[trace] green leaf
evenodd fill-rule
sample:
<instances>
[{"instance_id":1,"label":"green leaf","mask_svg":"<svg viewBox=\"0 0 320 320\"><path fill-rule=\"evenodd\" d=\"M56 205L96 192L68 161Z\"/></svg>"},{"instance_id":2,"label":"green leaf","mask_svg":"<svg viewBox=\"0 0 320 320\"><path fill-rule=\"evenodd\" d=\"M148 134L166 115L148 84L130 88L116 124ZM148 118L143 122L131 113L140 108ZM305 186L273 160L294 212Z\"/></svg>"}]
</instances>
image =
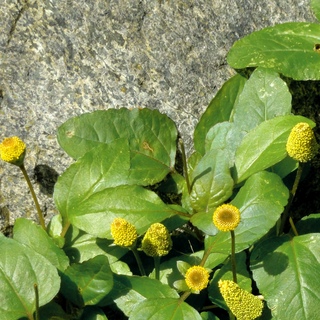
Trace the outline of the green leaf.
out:
<instances>
[{"instance_id":1,"label":"green leaf","mask_svg":"<svg viewBox=\"0 0 320 320\"><path fill-rule=\"evenodd\" d=\"M103 311L99 308L95 306L86 306L83 311L83 313L80 319L81 320L108 320L106 316Z\"/></svg>"},{"instance_id":2,"label":"green leaf","mask_svg":"<svg viewBox=\"0 0 320 320\"><path fill-rule=\"evenodd\" d=\"M61 293L69 300L79 307L83 307L85 305L95 305L104 298L104 296L110 292L113 286L113 274L110 268L107 257L103 256L96 256L96 257L80 264L72 264L62 275Z\"/></svg>"},{"instance_id":3,"label":"green leaf","mask_svg":"<svg viewBox=\"0 0 320 320\"><path fill-rule=\"evenodd\" d=\"M242 91L245 83L246 82L246 78L239 74L236 74L223 85L216 95L212 100L196 126L194 133L194 147L196 151L203 155L205 154L205 138L209 129L219 122L229 121L231 116L232 111L234 107L238 100L239 95Z\"/></svg>"},{"instance_id":4,"label":"green leaf","mask_svg":"<svg viewBox=\"0 0 320 320\"><path fill-rule=\"evenodd\" d=\"M184 261L179 260L178 262L177 260L177 267L180 273L185 277L185 275L187 271L191 266L190 264Z\"/></svg>"},{"instance_id":5,"label":"green leaf","mask_svg":"<svg viewBox=\"0 0 320 320\"><path fill-rule=\"evenodd\" d=\"M77 159L92 149L102 144L107 144L120 138L127 138L129 142L131 167L133 170L130 177L133 183L143 180L145 185L149 185L162 180L170 171L173 171L175 160L177 131L174 122L165 115L161 114L157 110L141 109L143 110L135 109L131 111L125 108L122 108L118 110L112 109L101 111L101 110L86 114L70 119L59 128L57 137L60 144L67 153L74 158Z\"/></svg>"},{"instance_id":6,"label":"green leaf","mask_svg":"<svg viewBox=\"0 0 320 320\"><path fill-rule=\"evenodd\" d=\"M203 320L219 320L219 318L212 313L210 312L203 312L200 314Z\"/></svg>"},{"instance_id":7,"label":"green leaf","mask_svg":"<svg viewBox=\"0 0 320 320\"><path fill-rule=\"evenodd\" d=\"M231 196L233 185L233 180L231 177L227 159L222 150L211 150L202 158L190 176L192 182L191 185L191 190L190 199L192 207L197 211L204 211L208 212L211 211L220 204Z\"/></svg>"},{"instance_id":8,"label":"green leaf","mask_svg":"<svg viewBox=\"0 0 320 320\"><path fill-rule=\"evenodd\" d=\"M279 176L275 174L266 171L262 171L250 177L231 202L231 204L235 206L240 210L241 216L240 222L235 231L236 252L239 252L247 248L269 231L273 227L283 211L285 205L289 196L289 192ZM230 232L219 231L216 236L206 238L205 244L206 250L211 247L211 251L215 253L219 252L229 254L231 249L231 239Z\"/></svg>"},{"instance_id":9,"label":"green leaf","mask_svg":"<svg viewBox=\"0 0 320 320\"><path fill-rule=\"evenodd\" d=\"M235 164L238 176L237 183L243 181L253 174L269 167L284 159L287 156L286 145L289 135L293 127L300 122L307 122L311 127L315 127L315 123L308 119L300 116L287 115L289 116L280 116L262 123L249 132L243 139L236 153Z\"/></svg>"},{"instance_id":10,"label":"green leaf","mask_svg":"<svg viewBox=\"0 0 320 320\"><path fill-rule=\"evenodd\" d=\"M214 276L210 282L208 290L209 295L208 296L211 302L216 305L228 311L230 310L226 304L220 292L218 285L219 280L233 280L233 275L231 263L231 260L229 259L228 263L224 265L221 269L215 272ZM250 275L248 271L246 262L247 256L245 252L240 253L236 254L236 264L237 282L240 287L246 291L251 292L251 282Z\"/></svg>"},{"instance_id":11,"label":"green leaf","mask_svg":"<svg viewBox=\"0 0 320 320\"><path fill-rule=\"evenodd\" d=\"M164 193L175 193L177 194L182 193L183 187L186 182L185 178L181 175L178 173L172 173L174 174L170 174L163 183L161 183L157 190Z\"/></svg>"},{"instance_id":12,"label":"green leaf","mask_svg":"<svg viewBox=\"0 0 320 320\"><path fill-rule=\"evenodd\" d=\"M99 306L105 306L114 303L129 317L134 309L138 304L146 299L163 298L180 298L176 291L172 289L168 286L163 284L157 280L146 277L130 276L118 275L114 274L114 286L112 290L99 304Z\"/></svg>"},{"instance_id":13,"label":"green leaf","mask_svg":"<svg viewBox=\"0 0 320 320\"><path fill-rule=\"evenodd\" d=\"M217 234L219 230L217 229L213 223L213 213L215 209L211 211L213 212L199 212L193 215L190 220L191 223L206 234L212 236L216 235Z\"/></svg>"},{"instance_id":14,"label":"green leaf","mask_svg":"<svg viewBox=\"0 0 320 320\"><path fill-rule=\"evenodd\" d=\"M290 173L297 169L299 164L299 162L295 160L288 155L287 157L282 160L271 167L267 169L270 172L276 173L278 175L283 179L285 177Z\"/></svg>"},{"instance_id":15,"label":"green leaf","mask_svg":"<svg viewBox=\"0 0 320 320\"><path fill-rule=\"evenodd\" d=\"M191 175L193 171L200 161L202 157L202 154L196 151L197 152L192 153L189 158L188 157L187 164L188 172L189 176Z\"/></svg>"},{"instance_id":16,"label":"green leaf","mask_svg":"<svg viewBox=\"0 0 320 320\"><path fill-rule=\"evenodd\" d=\"M316 214L311 214L308 216L304 217L299 221L295 224L295 226L299 235L302 235L312 233L320 233L320 213ZM294 234L292 230L291 231L292 236L294 236Z\"/></svg>"},{"instance_id":17,"label":"green leaf","mask_svg":"<svg viewBox=\"0 0 320 320\"><path fill-rule=\"evenodd\" d=\"M319 274L320 252L320 234L315 233L291 238L288 234L282 237L276 237L266 240L253 250L251 257L251 270L260 292L264 297L269 307L272 311L273 319L279 319L304 320L317 319L319 315L320 293L320 279Z\"/></svg>"},{"instance_id":18,"label":"green leaf","mask_svg":"<svg viewBox=\"0 0 320 320\"><path fill-rule=\"evenodd\" d=\"M69 265L69 260L64 251L59 248L43 229L42 227L37 225L33 222L27 219L23 218L18 218L15 222L13 233L14 240L15 240L27 246L35 251L50 261L51 264L61 271L64 271Z\"/></svg>"},{"instance_id":19,"label":"green leaf","mask_svg":"<svg viewBox=\"0 0 320 320\"><path fill-rule=\"evenodd\" d=\"M67 233L66 238L66 243L64 247L65 252L69 258L71 264L76 263L80 263L86 261L95 257L99 255L105 255L108 259L110 265L112 269L112 265L128 252L128 249L117 246L110 246L113 242L113 240L101 239L94 236L83 231L78 231L75 237L72 237L72 232L76 227L71 225Z\"/></svg>"},{"instance_id":20,"label":"green leaf","mask_svg":"<svg viewBox=\"0 0 320 320\"><path fill-rule=\"evenodd\" d=\"M47 227L47 231L49 235L53 240L56 245L60 248L64 248L63 247L65 243L65 238L60 236L63 228L62 217L62 216L60 213L54 216L53 216L49 223Z\"/></svg>"},{"instance_id":21,"label":"green leaf","mask_svg":"<svg viewBox=\"0 0 320 320\"><path fill-rule=\"evenodd\" d=\"M244 131L248 132L258 125L263 122L279 116L290 115L291 113L291 95L285 82L279 77L278 73L266 68L258 67L252 74L250 78L246 83L242 92L239 97L239 100L234 109L233 121L237 127Z\"/></svg>"},{"instance_id":22,"label":"green leaf","mask_svg":"<svg viewBox=\"0 0 320 320\"><path fill-rule=\"evenodd\" d=\"M0 319L13 320L25 317L31 319L36 307L34 287L34 283L38 285L39 297L39 305L43 306L52 300L58 292L60 287L60 278L56 268L45 258L30 248L15 240L4 237L0 237L0 299L1 303L0 314Z\"/></svg>"},{"instance_id":23,"label":"green leaf","mask_svg":"<svg viewBox=\"0 0 320 320\"><path fill-rule=\"evenodd\" d=\"M281 73L285 76L298 80L316 80L320 79L320 69L318 68L320 61L320 54L314 50L316 44L320 44L320 25L309 23L298 23L286 23L277 25L273 27L267 27L262 30L254 32L238 41L233 46L229 52L227 60L231 67L238 69L260 66L275 70L277 72Z\"/></svg>"},{"instance_id":24,"label":"green leaf","mask_svg":"<svg viewBox=\"0 0 320 320\"><path fill-rule=\"evenodd\" d=\"M320 1L318 0L311 0L310 7L311 5L312 10L313 10L315 15L320 22Z\"/></svg>"},{"instance_id":25,"label":"green leaf","mask_svg":"<svg viewBox=\"0 0 320 320\"><path fill-rule=\"evenodd\" d=\"M137 305L131 314L130 320L144 320L159 319L182 320L201 320L201 317L197 311L186 303L182 302L178 299L168 298L156 298L146 300Z\"/></svg>"},{"instance_id":26,"label":"green leaf","mask_svg":"<svg viewBox=\"0 0 320 320\"><path fill-rule=\"evenodd\" d=\"M136 227L138 234L144 233L153 223L160 222L176 214L184 215L180 210L175 210L164 204L158 196L153 192L145 189L139 186L117 186L119 187L105 189L92 195L84 201L79 201L79 204L69 209L68 214L70 220L76 227L101 238L112 238L111 233L111 224L115 218L120 217L125 219Z\"/></svg>"},{"instance_id":27,"label":"green leaf","mask_svg":"<svg viewBox=\"0 0 320 320\"><path fill-rule=\"evenodd\" d=\"M39 309L40 319L41 320L62 320L67 319L68 316L64 311L60 305L52 301L47 304ZM35 313L34 315L34 319L36 319Z\"/></svg>"}]
</instances>

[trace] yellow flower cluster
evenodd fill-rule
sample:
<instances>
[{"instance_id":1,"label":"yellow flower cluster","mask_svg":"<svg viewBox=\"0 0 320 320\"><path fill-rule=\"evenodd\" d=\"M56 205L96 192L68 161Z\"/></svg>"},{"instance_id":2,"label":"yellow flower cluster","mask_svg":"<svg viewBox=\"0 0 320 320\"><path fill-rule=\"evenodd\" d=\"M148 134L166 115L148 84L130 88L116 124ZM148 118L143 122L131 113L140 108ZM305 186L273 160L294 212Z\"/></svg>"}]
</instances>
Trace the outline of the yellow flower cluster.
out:
<instances>
[{"instance_id":1,"label":"yellow flower cluster","mask_svg":"<svg viewBox=\"0 0 320 320\"><path fill-rule=\"evenodd\" d=\"M253 320L260 316L261 316L263 308L263 304L261 300L257 297L241 288L234 282L230 280L220 280L218 283L220 291L227 305L232 312L237 318L237 320Z\"/></svg>"},{"instance_id":2,"label":"yellow flower cluster","mask_svg":"<svg viewBox=\"0 0 320 320\"><path fill-rule=\"evenodd\" d=\"M144 237L142 241L141 249L148 255L154 257L159 256L163 256L168 254L172 247L172 241L169 233L167 229L163 224L159 223L154 223L156 224L151 225Z\"/></svg>"},{"instance_id":3,"label":"yellow flower cluster","mask_svg":"<svg viewBox=\"0 0 320 320\"><path fill-rule=\"evenodd\" d=\"M222 231L231 231L235 229L238 225L240 221L240 213L239 209L232 205L228 204L223 204L216 209L213 216L213 222L218 229Z\"/></svg>"},{"instance_id":4,"label":"yellow flower cluster","mask_svg":"<svg viewBox=\"0 0 320 320\"><path fill-rule=\"evenodd\" d=\"M5 138L3 142L0 144L1 158L2 160L13 164L20 165L23 163L25 152L26 144L17 137L12 137L8 138Z\"/></svg>"},{"instance_id":5,"label":"yellow flower cluster","mask_svg":"<svg viewBox=\"0 0 320 320\"><path fill-rule=\"evenodd\" d=\"M137 231L135 227L124 219L120 218L115 218L111 225L111 232L114 239L114 244L124 247L128 247L130 246L136 241L137 237Z\"/></svg>"},{"instance_id":6,"label":"yellow flower cluster","mask_svg":"<svg viewBox=\"0 0 320 320\"><path fill-rule=\"evenodd\" d=\"M292 130L287 141L286 149L290 157L297 161L302 162L306 162L312 159L316 153L318 148L314 134L309 124L301 122L297 124Z\"/></svg>"},{"instance_id":7,"label":"yellow flower cluster","mask_svg":"<svg viewBox=\"0 0 320 320\"><path fill-rule=\"evenodd\" d=\"M186 283L189 288L197 291L205 289L207 287L209 280L209 274L206 270L206 269L200 266L194 266L190 268L189 268L186 273L185 278Z\"/></svg>"}]
</instances>

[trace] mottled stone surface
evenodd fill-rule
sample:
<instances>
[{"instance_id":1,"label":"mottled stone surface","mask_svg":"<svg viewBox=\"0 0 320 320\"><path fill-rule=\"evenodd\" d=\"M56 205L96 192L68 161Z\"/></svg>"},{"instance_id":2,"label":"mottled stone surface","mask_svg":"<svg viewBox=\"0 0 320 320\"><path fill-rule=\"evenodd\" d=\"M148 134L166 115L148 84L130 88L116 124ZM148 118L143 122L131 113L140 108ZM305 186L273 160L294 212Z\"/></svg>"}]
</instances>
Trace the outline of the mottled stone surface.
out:
<instances>
[{"instance_id":1,"label":"mottled stone surface","mask_svg":"<svg viewBox=\"0 0 320 320\"><path fill-rule=\"evenodd\" d=\"M59 146L56 139L57 128L69 118L99 109L127 107L140 107L160 110L174 120L186 144L189 154L192 149L192 136L195 125L208 104L222 84L236 72L226 64L226 56L233 43L244 36L268 26L291 21L304 22L317 22L309 6L310 0L176 0L42 0L1 0L0 25L0 138L17 135L27 143L27 154L25 165L32 180L47 222L57 212L52 199L53 185L57 177L73 162ZM13 222L19 216L30 217L37 220L35 208L26 184L17 167L0 162L1 209L0 228Z\"/></svg>"}]
</instances>

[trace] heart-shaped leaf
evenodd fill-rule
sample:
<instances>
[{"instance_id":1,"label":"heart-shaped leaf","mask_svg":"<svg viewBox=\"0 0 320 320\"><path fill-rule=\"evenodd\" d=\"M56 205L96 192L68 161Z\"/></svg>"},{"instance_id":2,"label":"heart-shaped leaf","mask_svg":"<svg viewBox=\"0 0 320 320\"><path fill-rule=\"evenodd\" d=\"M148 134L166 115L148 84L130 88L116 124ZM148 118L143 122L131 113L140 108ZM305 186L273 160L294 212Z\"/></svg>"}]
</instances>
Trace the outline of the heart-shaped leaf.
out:
<instances>
[{"instance_id":1,"label":"heart-shaped leaf","mask_svg":"<svg viewBox=\"0 0 320 320\"><path fill-rule=\"evenodd\" d=\"M266 171L262 171L250 177L231 202L231 204L235 206L240 210L241 216L240 222L235 231L236 252L239 252L247 248L269 231L275 224L279 218L287 202L290 193L278 175ZM206 250L211 247L211 251L230 254L231 246L231 239L230 232L225 232L221 231L215 236L206 238Z\"/></svg>"},{"instance_id":2,"label":"heart-shaped leaf","mask_svg":"<svg viewBox=\"0 0 320 320\"><path fill-rule=\"evenodd\" d=\"M211 150L200 160L190 177L192 182L191 187L190 201L193 208L197 211L203 211L207 212L211 211L220 204L231 196L233 185L233 180L231 177L227 159L223 151L219 150Z\"/></svg>"},{"instance_id":3,"label":"heart-shaped leaf","mask_svg":"<svg viewBox=\"0 0 320 320\"><path fill-rule=\"evenodd\" d=\"M315 123L305 117L289 115L287 116L280 116L262 123L249 132L243 139L236 152L235 164L238 176L237 183L243 181L253 174L269 167L284 159L287 156L286 145L290 132L295 125L300 122L307 122L311 127L315 127Z\"/></svg>"},{"instance_id":4,"label":"heart-shaped leaf","mask_svg":"<svg viewBox=\"0 0 320 320\"><path fill-rule=\"evenodd\" d=\"M265 28L262 30L254 32L238 41L233 46L229 52L227 59L228 63L234 68L239 69L247 67L251 67L262 66L273 70L296 80L320 80L320 71L319 67L320 60L320 56L317 50L317 46L320 42L320 25L311 23L294 23L285 23Z\"/></svg>"},{"instance_id":5,"label":"heart-shaped leaf","mask_svg":"<svg viewBox=\"0 0 320 320\"><path fill-rule=\"evenodd\" d=\"M146 300L137 305L131 314L130 320L144 320L159 319L182 320L202 320L198 312L188 304L179 300L181 299L166 298L160 299L155 298Z\"/></svg>"},{"instance_id":6,"label":"heart-shaped leaf","mask_svg":"<svg viewBox=\"0 0 320 320\"><path fill-rule=\"evenodd\" d=\"M320 295L320 279L319 274L320 252L320 234L315 233L294 237L287 235L280 237L276 237L267 239L254 249L251 256L251 268L254 279L257 283L259 290L266 300L269 307L272 311L273 319L279 319L304 320L317 319L319 315Z\"/></svg>"},{"instance_id":7,"label":"heart-shaped leaf","mask_svg":"<svg viewBox=\"0 0 320 320\"><path fill-rule=\"evenodd\" d=\"M0 299L1 303L0 314L0 319L13 320L24 317L31 319L36 307L36 301L34 287L37 283L39 295L39 305L43 306L52 300L58 292L60 288L60 278L56 268L45 258L30 248L17 241L1 236L0 241Z\"/></svg>"},{"instance_id":8,"label":"heart-shaped leaf","mask_svg":"<svg viewBox=\"0 0 320 320\"><path fill-rule=\"evenodd\" d=\"M236 74L223 85L216 95L212 100L196 126L194 133L194 147L200 154L205 155L205 139L208 132L211 127L220 122L229 121L232 111L234 107L237 103L239 96L243 89L246 79L245 77L239 74Z\"/></svg>"},{"instance_id":9,"label":"heart-shaped leaf","mask_svg":"<svg viewBox=\"0 0 320 320\"><path fill-rule=\"evenodd\" d=\"M62 275L61 293L69 300L79 307L83 307L85 305L95 305L105 297L105 295L109 293L113 286L113 274L109 265L108 258L104 256L96 256L96 257L80 264L72 264Z\"/></svg>"}]
</instances>

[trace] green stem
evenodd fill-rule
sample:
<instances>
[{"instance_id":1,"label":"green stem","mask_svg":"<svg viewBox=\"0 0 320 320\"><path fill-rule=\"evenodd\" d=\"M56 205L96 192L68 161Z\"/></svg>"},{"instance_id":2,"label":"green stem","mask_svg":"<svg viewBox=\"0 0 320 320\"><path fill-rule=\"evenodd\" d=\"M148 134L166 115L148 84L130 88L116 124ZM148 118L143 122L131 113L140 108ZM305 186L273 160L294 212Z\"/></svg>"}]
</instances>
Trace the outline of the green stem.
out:
<instances>
[{"instance_id":1,"label":"green stem","mask_svg":"<svg viewBox=\"0 0 320 320\"><path fill-rule=\"evenodd\" d=\"M299 236L294 224L292 219L293 218L289 217L289 221L295 235L295 236Z\"/></svg>"},{"instance_id":2,"label":"green stem","mask_svg":"<svg viewBox=\"0 0 320 320\"><path fill-rule=\"evenodd\" d=\"M26 180L32 195L34 201L37 209L38 214L42 228L46 231L45 223L43 217L42 212L41 210L36 196L34 190L27 173L23 164L22 165L18 167L20 168Z\"/></svg>"},{"instance_id":3,"label":"green stem","mask_svg":"<svg viewBox=\"0 0 320 320\"><path fill-rule=\"evenodd\" d=\"M159 280L160 278L160 258L159 256L155 256L154 258L155 270L155 279Z\"/></svg>"},{"instance_id":4,"label":"green stem","mask_svg":"<svg viewBox=\"0 0 320 320\"><path fill-rule=\"evenodd\" d=\"M181 297L180 296L179 302L182 302L187 299L187 297L192 293L189 291L185 291Z\"/></svg>"},{"instance_id":5,"label":"green stem","mask_svg":"<svg viewBox=\"0 0 320 320\"><path fill-rule=\"evenodd\" d=\"M136 248L135 243L130 249L133 253L137 262L141 275L142 276L146 276L146 274L143 266L138 252Z\"/></svg>"},{"instance_id":6,"label":"green stem","mask_svg":"<svg viewBox=\"0 0 320 320\"><path fill-rule=\"evenodd\" d=\"M39 311L39 296L38 287L36 283L35 282L34 287L36 302L36 320L40 320Z\"/></svg>"},{"instance_id":7,"label":"green stem","mask_svg":"<svg viewBox=\"0 0 320 320\"><path fill-rule=\"evenodd\" d=\"M235 251L235 235L233 230L229 231L231 232L231 261L233 277L233 280L236 284L237 282L236 268Z\"/></svg>"},{"instance_id":8,"label":"green stem","mask_svg":"<svg viewBox=\"0 0 320 320\"><path fill-rule=\"evenodd\" d=\"M236 319L233 313L230 311L229 314L229 319L231 320L235 320Z\"/></svg>"},{"instance_id":9,"label":"green stem","mask_svg":"<svg viewBox=\"0 0 320 320\"><path fill-rule=\"evenodd\" d=\"M281 219L281 222L279 230L278 235L281 235L282 234L287 220L289 215L289 210L293 201L301 176L303 169L303 163L299 163L299 164L296 176L292 190L291 190L287 206L286 207Z\"/></svg>"},{"instance_id":10,"label":"green stem","mask_svg":"<svg viewBox=\"0 0 320 320\"><path fill-rule=\"evenodd\" d=\"M191 188L189 178L187 164L185 151L184 144L182 139L179 139L179 141L182 153L182 157L184 170L185 177L188 191L189 195L191 192Z\"/></svg>"},{"instance_id":11,"label":"green stem","mask_svg":"<svg viewBox=\"0 0 320 320\"><path fill-rule=\"evenodd\" d=\"M63 228L61 234L59 235L63 238L64 238L67 232L69 227L70 227L70 223L71 224L69 220L68 220Z\"/></svg>"}]
</instances>

